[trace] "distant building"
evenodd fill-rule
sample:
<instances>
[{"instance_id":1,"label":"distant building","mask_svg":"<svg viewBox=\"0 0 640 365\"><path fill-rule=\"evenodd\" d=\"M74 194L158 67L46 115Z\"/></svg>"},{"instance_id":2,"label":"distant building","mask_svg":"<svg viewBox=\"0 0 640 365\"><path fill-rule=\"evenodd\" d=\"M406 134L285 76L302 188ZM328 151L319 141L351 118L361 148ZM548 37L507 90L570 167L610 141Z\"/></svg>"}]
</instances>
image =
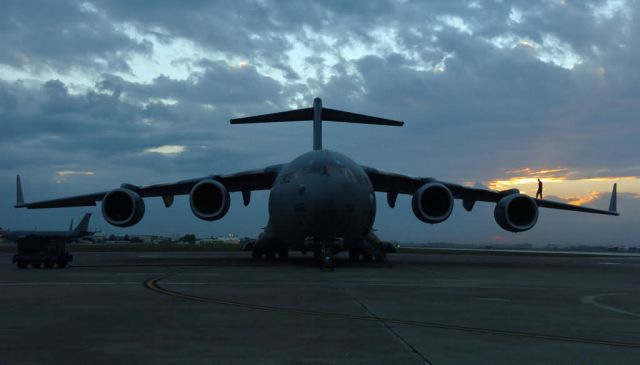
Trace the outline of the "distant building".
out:
<instances>
[{"instance_id":1,"label":"distant building","mask_svg":"<svg viewBox=\"0 0 640 365\"><path fill-rule=\"evenodd\" d=\"M226 235L215 237L215 240L223 243L232 244L238 244L240 243L240 239L234 234L230 234Z\"/></svg>"},{"instance_id":2,"label":"distant building","mask_svg":"<svg viewBox=\"0 0 640 365\"><path fill-rule=\"evenodd\" d=\"M218 238L206 238L200 239L196 241L196 244L211 244L220 243L220 240L216 239Z\"/></svg>"},{"instance_id":3,"label":"distant building","mask_svg":"<svg viewBox=\"0 0 640 365\"><path fill-rule=\"evenodd\" d=\"M161 236L155 235L135 235L130 238L135 238L139 240L143 243L157 243L162 241L163 240Z\"/></svg>"}]
</instances>

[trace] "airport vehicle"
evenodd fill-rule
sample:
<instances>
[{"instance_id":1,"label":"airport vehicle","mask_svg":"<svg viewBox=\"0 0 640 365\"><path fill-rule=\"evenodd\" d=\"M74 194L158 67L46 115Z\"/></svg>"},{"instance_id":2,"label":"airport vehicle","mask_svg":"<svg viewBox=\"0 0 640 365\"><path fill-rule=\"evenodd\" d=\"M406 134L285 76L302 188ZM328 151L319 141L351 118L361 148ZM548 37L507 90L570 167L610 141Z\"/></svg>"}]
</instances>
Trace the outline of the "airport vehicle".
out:
<instances>
[{"instance_id":1,"label":"airport vehicle","mask_svg":"<svg viewBox=\"0 0 640 365\"><path fill-rule=\"evenodd\" d=\"M74 258L66 251L66 243L91 234L88 229L91 213L86 213L79 224L73 229L73 220L68 231L40 231L36 230L4 231L3 238L17 243L17 252L13 257L12 262L22 269L27 268L29 264L36 269L44 265L45 268L51 268L55 265L63 269ZM18 182L19 195L20 197L20 185Z\"/></svg>"},{"instance_id":2,"label":"airport vehicle","mask_svg":"<svg viewBox=\"0 0 640 365\"><path fill-rule=\"evenodd\" d=\"M374 234L373 226L376 215L376 192L385 192L389 207L394 207L398 194L412 194L412 209L416 217L423 222L433 224L445 221L451 214L455 199L460 199L464 208L470 212L477 201L495 203L494 218L498 225L507 231L519 232L531 229L537 223L539 207L617 216L615 184L608 211L553 201L533 198L513 189L501 191L474 188L430 178L415 177L381 171L373 167L361 166L343 154L322 148L322 121L328 121L393 126L402 126L404 122L326 108L322 107L322 99L316 98L310 108L232 119L231 124L307 121L313 120L313 150L297 157L289 163L269 166L262 169L223 175L210 175L171 183L142 186L123 184L117 189L89 194L29 203L19 200L15 207L32 209L80 206L93 206L100 200L103 217L108 223L120 227L128 227L136 224L143 218L145 211L144 198L161 197L166 207L172 206L175 195L189 195L190 206L194 215L202 220L213 221L223 218L230 208L230 192L241 192L245 206L249 204L252 190L270 190L269 203L269 221L252 248L254 257L287 257L289 249L313 252L323 267L332 268L334 264L334 253L348 249L351 260L385 260L385 246Z\"/></svg>"}]
</instances>

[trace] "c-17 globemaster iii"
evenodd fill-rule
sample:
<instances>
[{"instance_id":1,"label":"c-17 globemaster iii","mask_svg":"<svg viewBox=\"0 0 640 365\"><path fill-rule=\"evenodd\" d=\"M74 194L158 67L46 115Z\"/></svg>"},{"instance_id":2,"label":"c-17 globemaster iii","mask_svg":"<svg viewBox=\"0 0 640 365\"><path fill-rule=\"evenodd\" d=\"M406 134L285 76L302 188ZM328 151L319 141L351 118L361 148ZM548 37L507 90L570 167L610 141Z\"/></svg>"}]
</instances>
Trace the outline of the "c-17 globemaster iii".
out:
<instances>
[{"instance_id":1,"label":"c-17 globemaster iii","mask_svg":"<svg viewBox=\"0 0 640 365\"><path fill-rule=\"evenodd\" d=\"M253 257L274 256L287 257L289 249L314 253L323 267L333 268L335 253L348 249L350 260L384 259L385 245L375 236L373 227L376 215L376 192L386 192L388 206L394 207L398 194L412 194L412 208L416 217L423 222L433 224L445 221L451 214L455 199L461 199L466 211L471 211L477 201L495 203L494 217L498 225L507 231L520 232L531 229L537 223L539 207L609 215L617 215L615 185L608 210L601 210L554 201L533 198L513 189L502 191L474 188L430 178L415 177L382 171L372 167L362 166L343 154L322 148L322 121L327 121L395 126L402 126L403 122L347 112L322 107L321 99L316 98L311 108L240 118L230 120L231 124L307 121L313 120L313 150L297 157L289 163L269 166L262 169L223 175L212 175L170 183L145 186L123 184L114 190L38 202L16 204L17 208L51 208L95 205L97 201L102 201L102 214L108 223L121 227L132 226L141 220L145 211L144 197L162 197L166 207L171 206L176 195L189 195L190 206L194 216L212 222L224 217L230 206L229 192L241 192L245 206L249 204L252 190L270 190L268 223L253 247Z\"/></svg>"}]
</instances>

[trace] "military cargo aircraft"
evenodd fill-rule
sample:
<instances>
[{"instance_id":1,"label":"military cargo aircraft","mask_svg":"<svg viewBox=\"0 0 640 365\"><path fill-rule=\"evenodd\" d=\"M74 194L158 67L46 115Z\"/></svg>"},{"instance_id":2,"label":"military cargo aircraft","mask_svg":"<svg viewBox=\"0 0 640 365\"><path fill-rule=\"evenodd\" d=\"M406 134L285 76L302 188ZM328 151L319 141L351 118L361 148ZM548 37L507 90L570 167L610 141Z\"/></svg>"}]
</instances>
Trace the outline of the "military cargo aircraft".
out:
<instances>
[{"instance_id":1,"label":"military cargo aircraft","mask_svg":"<svg viewBox=\"0 0 640 365\"><path fill-rule=\"evenodd\" d=\"M360 165L345 155L322 148L322 121L328 121L393 126L402 126L404 122L326 108L322 106L322 99L316 98L310 108L232 119L230 124L307 121L313 121L313 150L297 157L289 163L269 166L262 169L223 175L215 174L171 183L142 186L123 184L117 189L89 194L29 203L19 201L16 207L29 209L92 206L102 200L101 210L106 222L119 227L128 227L140 222L145 212L144 198L161 197L166 207L171 206L176 195L189 195L190 208L195 216L206 221L214 221L223 218L229 209L231 192L241 192L245 206L249 204L252 190L270 190L268 223L253 247L253 257L287 257L289 249L313 253L324 268L334 267L334 253L348 249L350 260L384 260L386 247L376 236L373 229L376 213L376 192L385 192L389 206L394 207L398 194L412 194L412 209L416 217L423 222L431 224L441 223L451 215L455 199L459 199L466 210L471 211L477 201L495 203L494 218L498 225L507 231L520 232L530 230L537 223L539 207L617 216L615 184L608 211L553 201L533 198L513 189L502 191L474 188L430 178L416 177L381 171L375 168Z\"/></svg>"},{"instance_id":2,"label":"military cargo aircraft","mask_svg":"<svg viewBox=\"0 0 640 365\"><path fill-rule=\"evenodd\" d=\"M94 234L88 230L91 213L86 213L78 225L73 229L73 219L67 231L26 230L2 231L2 238L16 243L17 247L17 252L13 257L13 262L17 264L19 268L24 269L30 264L34 267L38 268L43 265L47 268L51 268L56 264L61 268L66 266L74 258L66 251L66 243L71 242L80 238ZM18 177L18 203L21 198L21 186Z\"/></svg>"}]
</instances>

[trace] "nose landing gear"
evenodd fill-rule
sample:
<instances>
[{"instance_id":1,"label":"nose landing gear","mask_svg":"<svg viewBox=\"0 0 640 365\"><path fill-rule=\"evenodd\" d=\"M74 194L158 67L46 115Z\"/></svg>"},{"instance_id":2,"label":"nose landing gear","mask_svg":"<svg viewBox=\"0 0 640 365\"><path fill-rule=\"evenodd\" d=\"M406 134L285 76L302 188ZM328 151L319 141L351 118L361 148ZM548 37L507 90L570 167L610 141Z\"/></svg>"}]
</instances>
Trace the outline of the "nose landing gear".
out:
<instances>
[{"instance_id":1,"label":"nose landing gear","mask_svg":"<svg viewBox=\"0 0 640 365\"><path fill-rule=\"evenodd\" d=\"M321 247L320 254L322 259L321 266L322 271L334 271L335 267L334 259L335 253L330 241L321 241Z\"/></svg>"},{"instance_id":2,"label":"nose landing gear","mask_svg":"<svg viewBox=\"0 0 640 365\"><path fill-rule=\"evenodd\" d=\"M340 251L344 244L344 240L341 238L336 238L332 239L324 239L319 241L315 243L316 247L314 251L316 260L320 265L323 271L333 271L335 268L335 253Z\"/></svg>"}]
</instances>

